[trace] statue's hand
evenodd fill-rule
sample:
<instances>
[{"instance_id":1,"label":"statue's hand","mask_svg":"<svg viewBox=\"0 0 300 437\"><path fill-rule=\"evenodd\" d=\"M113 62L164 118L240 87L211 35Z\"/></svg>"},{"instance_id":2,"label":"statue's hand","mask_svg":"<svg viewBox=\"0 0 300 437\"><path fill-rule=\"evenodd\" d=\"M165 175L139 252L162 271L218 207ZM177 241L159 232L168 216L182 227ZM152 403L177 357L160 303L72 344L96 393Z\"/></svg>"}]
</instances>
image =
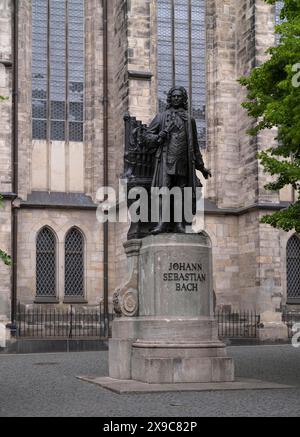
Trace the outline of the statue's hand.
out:
<instances>
[{"instance_id":1,"label":"statue's hand","mask_svg":"<svg viewBox=\"0 0 300 437\"><path fill-rule=\"evenodd\" d=\"M164 140L166 139L168 135L168 131L164 130L162 130L159 134L159 139Z\"/></svg>"},{"instance_id":2,"label":"statue's hand","mask_svg":"<svg viewBox=\"0 0 300 437\"><path fill-rule=\"evenodd\" d=\"M204 167L201 171L203 175L206 180L210 177L212 177L211 171L205 168Z\"/></svg>"},{"instance_id":3,"label":"statue's hand","mask_svg":"<svg viewBox=\"0 0 300 437\"><path fill-rule=\"evenodd\" d=\"M168 135L168 132L165 130L163 130L159 133L158 138L158 144L160 144L165 143L163 142L167 139Z\"/></svg>"}]
</instances>

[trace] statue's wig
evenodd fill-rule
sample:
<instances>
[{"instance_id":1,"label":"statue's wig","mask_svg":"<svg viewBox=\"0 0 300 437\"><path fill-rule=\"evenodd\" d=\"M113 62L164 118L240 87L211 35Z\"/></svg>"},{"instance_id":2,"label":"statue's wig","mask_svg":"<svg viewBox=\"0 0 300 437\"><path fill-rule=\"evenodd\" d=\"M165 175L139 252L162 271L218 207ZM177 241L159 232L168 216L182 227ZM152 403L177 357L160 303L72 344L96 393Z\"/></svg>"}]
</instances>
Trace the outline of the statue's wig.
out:
<instances>
[{"instance_id":1,"label":"statue's wig","mask_svg":"<svg viewBox=\"0 0 300 437\"><path fill-rule=\"evenodd\" d=\"M171 98L174 91L179 91L182 93L183 97L183 106L185 110L188 110L188 96L187 92L185 88L181 86L180 87L176 86L173 86L169 91L167 97L167 109L170 109L172 106Z\"/></svg>"}]
</instances>

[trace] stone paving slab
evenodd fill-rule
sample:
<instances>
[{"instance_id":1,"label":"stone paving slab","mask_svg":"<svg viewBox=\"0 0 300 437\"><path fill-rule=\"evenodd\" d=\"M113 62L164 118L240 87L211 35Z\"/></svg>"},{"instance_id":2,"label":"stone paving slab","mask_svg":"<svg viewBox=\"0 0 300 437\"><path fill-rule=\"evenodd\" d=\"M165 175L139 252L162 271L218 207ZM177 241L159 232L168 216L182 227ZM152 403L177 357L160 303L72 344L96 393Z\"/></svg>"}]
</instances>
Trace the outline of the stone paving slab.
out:
<instances>
[{"instance_id":1,"label":"stone paving slab","mask_svg":"<svg viewBox=\"0 0 300 437\"><path fill-rule=\"evenodd\" d=\"M195 392L214 391L237 390L259 390L282 389L288 389L293 388L292 386L281 384L251 379L238 378L235 382L217 383L192 383L170 384L150 384L132 380L118 380L107 377L79 376L76 378L82 381L90 383L118 394L152 393L179 392Z\"/></svg>"}]
</instances>

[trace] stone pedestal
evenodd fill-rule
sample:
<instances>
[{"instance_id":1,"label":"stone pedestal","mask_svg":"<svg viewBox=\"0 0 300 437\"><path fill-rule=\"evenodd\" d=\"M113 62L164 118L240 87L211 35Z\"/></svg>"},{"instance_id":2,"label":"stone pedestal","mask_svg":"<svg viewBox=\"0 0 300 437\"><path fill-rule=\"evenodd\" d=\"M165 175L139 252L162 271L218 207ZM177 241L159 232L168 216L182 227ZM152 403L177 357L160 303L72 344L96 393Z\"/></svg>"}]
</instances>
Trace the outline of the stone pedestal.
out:
<instances>
[{"instance_id":1,"label":"stone pedestal","mask_svg":"<svg viewBox=\"0 0 300 437\"><path fill-rule=\"evenodd\" d=\"M267 311L262 313L260 319L259 338L261 342L288 342L288 328L286 324L282 320L282 314L278 312L271 311Z\"/></svg>"},{"instance_id":2,"label":"stone pedestal","mask_svg":"<svg viewBox=\"0 0 300 437\"><path fill-rule=\"evenodd\" d=\"M210 240L204 235L165 234L144 238L140 245L130 242L130 248L135 247L135 255L130 251L130 257L134 256L136 262L131 264L139 267L131 269L131 277L127 282L132 290L137 289L137 303L138 310L133 317L118 317L113 323L112 339L109 346L109 377L116 379L130 379L150 383L226 382L233 381L234 372L232 359L227 357L225 345L218 340L217 324L213 316L212 268ZM120 308L119 302L128 292L126 286L117 291L115 298L115 307ZM128 242L125 248L128 254ZM137 283L133 284L133 275Z\"/></svg>"}]
</instances>

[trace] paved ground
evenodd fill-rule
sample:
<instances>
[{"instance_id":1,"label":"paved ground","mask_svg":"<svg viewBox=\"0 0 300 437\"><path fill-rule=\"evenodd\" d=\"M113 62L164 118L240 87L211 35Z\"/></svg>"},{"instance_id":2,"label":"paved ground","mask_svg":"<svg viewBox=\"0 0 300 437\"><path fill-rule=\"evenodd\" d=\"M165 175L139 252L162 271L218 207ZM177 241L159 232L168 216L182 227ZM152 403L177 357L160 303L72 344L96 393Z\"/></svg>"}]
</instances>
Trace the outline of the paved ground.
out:
<instances>
[{"instance_id":1,"label":"paved ground","mask_svg":"<svg viewBox=\"0 0 300 437\"><path fill-rule=\"evenodd\" d=\"M101 417L192 417L217 416L300 416L300 348L296 349L289 345L282 346L265 346L233 347L229 348L229 354L234 357L236 365L236 373L238 377L253 378L293 385L292 389L274 390L254 390L227 392L205 392L126 395L118 395L76 379L77 375L91 375L106 376L108 372L107 365L107 352L19 355L0 355L0 417L15 416L19 417L32 416L43 416L60 417L71 416L88 417L92 416Z\"/></svg>"}]
</instances>

